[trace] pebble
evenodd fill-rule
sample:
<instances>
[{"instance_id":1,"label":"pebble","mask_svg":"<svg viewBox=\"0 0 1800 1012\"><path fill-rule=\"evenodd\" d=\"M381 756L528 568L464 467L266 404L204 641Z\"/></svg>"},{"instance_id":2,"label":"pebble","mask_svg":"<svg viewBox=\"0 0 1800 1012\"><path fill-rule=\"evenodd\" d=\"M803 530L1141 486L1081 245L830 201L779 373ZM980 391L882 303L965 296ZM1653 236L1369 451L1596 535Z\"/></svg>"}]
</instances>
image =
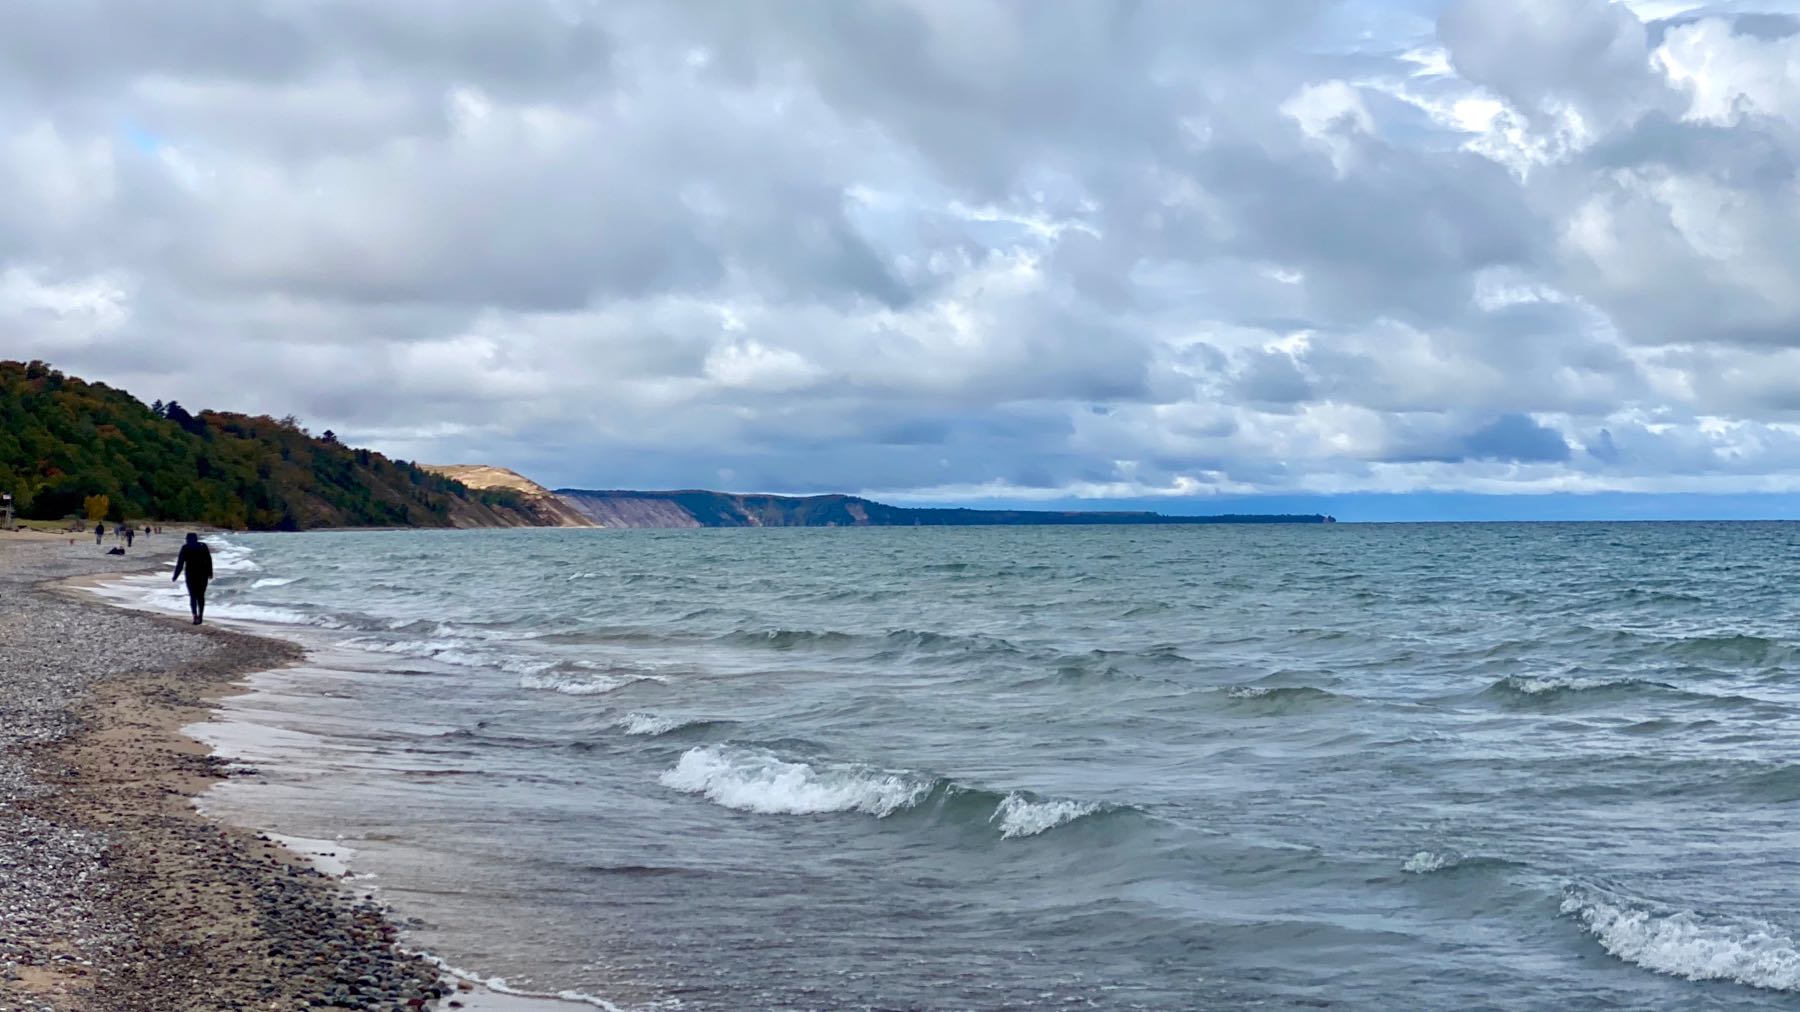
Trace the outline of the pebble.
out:
<instances>
[{"instance_id":1,"label":"pebble","mask_svg":"<svg viewBox=\"0 0 1800 1012\"><path fill-rule=\"evenodd\" d=\"M175 679L159 702L188 705L223 676L285 663L293 647L75 599L45 585L65 577L159 567L170 553L138 551L122 558L48 541L0 541L0 1012L55 1012L334 1008L393 1011L427 1008L452 987L430 965L394 945L395 929L384 909L352 897L335 881L307 868L275 860L253 834L230 831L187 810L169 812L127 781L109 791L82 776L61 749L84 730L89 694L119 680ZM222 764L206 755L157 756L203 778L223 776ZM59 986L46 992L44 973L53 970Z\"/></svg>"}]
</instances>

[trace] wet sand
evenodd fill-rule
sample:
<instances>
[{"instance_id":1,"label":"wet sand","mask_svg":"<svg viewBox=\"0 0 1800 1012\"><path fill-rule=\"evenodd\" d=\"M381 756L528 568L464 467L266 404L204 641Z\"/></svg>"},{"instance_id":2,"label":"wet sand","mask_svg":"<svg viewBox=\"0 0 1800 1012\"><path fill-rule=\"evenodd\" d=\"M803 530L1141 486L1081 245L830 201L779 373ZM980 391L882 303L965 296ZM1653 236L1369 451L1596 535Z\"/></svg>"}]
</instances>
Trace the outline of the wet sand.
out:
<instances>
[{"instance_id":1,"label":"wet sand","mask_svg":"<svg viewBox=\"0 0 1800 1012\"><path fill-rule=\"evenodd\" d=\"M165 565L180 541L174 532L139 541L125 557L108 556L88 538L6 532L0 539L0 1010L98 1011L461 1008L461 991L427 962L396 947L396 929L379 908L356 900L338 882L266 836L212 822L194 810L194 797L225 775L225 765L179 729L208 716L208 702L234 691L237 677L298 660L299 650L290 644L99 604L66 584L71 579L108 577Z\"/></svg>"}]
</instances>

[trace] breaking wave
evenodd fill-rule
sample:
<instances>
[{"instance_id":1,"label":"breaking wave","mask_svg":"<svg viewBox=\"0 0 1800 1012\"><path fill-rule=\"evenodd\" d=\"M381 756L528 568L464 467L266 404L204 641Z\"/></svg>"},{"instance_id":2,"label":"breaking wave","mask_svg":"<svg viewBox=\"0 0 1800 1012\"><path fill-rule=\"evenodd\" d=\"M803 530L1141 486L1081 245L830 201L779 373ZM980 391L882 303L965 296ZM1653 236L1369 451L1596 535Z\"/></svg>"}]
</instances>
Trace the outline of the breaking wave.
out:
<instances>
[{"instance_id":1,"label":"breaking wave","mask_svg":"<svg viewBox=\"0 0 1800 1012\"><path fill-rule=\"evenodd\" d=\"M1461 856L1453 852L1420 850L1410 857L1402 864L1402 871L1413 874L1426 874L1457 866L1461 861Z\"/></svg>"},{"instance_id":2,"label":"breaking wave","mask_svg":"<svg viewBox=\"0 0 1800 1012\"><path fill-rule=\"evenodd\" d=\"M909 771L887 770L856 764L787 761L763 750L717 745L692 748L659 780L665 787L702 796L723 807L762 814L801 815L853 812L884 818L917 809L965 826L980 825L997 829L1002 839L1028 838L1088 817L1136 809L1112 804L1039 796L1023 791L999 793Z\"/></svg>"},{"instance_id":3,"label":"breaking wave","mask_svg":"<svg viewBox=\"0 0 1800 1012\"><path fill-rule=\"evenodd\" d=\"M1512 699L1543 701L1574 697L1581 694L1597 695L1617 693L1683 691L1666 683L1633 678L1617 678L1562 676L1533 676L1511 675L1490 684L1483 694Z\"/></svg>"},{"instance_id":4,"label":"breaking wave","mask_svg":"<svg viewBox=\"0 0 1800 1012\"><path fill-rule=\"evenodd\" d=\"M731 722L702 718L684 718L666 717L648 713L632 712L615 722L614 726L633 736L658 736L685 729L705 727Z\"/></svg>"},{"instance_id":5,"label":"breaking wave","mask_svg":"<svg viewBox=\"0 0 1800 1012\"><path fill-rule=\"evenodd\" d=\"M521 688L532 690L550 691L573 696L582 696L606 694L640 681L661 681L654 676L642 675L616 675L598 674L572 675L545 671L529 672L521 676L518 683Z\"/></svg>"},{"instance_id":6,"label":"breaking wave","mask_svg":"<svg viewBox=\"0 0 1800 1012\"><path fill-rule=\"evenodd\" d=\"M806 763L786 761L765 752L716 746L692 748L659 780L663 785L682 792L701 795L723 807L754 813L799 815L857 811L881 818L918 803L935 788L934 781L909 774L849 765L816 768Z\"/></svg>"},{"instance_id":7,"label":"breaking wave","mask_svg":"<svg viewBox=\"0 0 1800 1012\"><path fill-rule=\"evenodd\" d=\"M1059 799L1037 800L1018 792L1009 794L999 802L990 820L999 826L1002 837L1008 839L1033 836L1084 817L1106 811L1106 806L1097 803Z\"/></svg>"},{"instance_id":8,"label":"breaking wave","mask_svg":"<svg viewBox=\"0 0 1800 1012\"><path fill-rule=\"evenodd\" d=\"M1800 992L1800 943L1779 927L1762 921L1711 919L1687 910L1661 914L1604 898L1573 887L1566 894L1560 911L1577 919L1611 956L1655 972L1694 981L1726 980L1768 990Z\"/></svg>"}]
</instances>

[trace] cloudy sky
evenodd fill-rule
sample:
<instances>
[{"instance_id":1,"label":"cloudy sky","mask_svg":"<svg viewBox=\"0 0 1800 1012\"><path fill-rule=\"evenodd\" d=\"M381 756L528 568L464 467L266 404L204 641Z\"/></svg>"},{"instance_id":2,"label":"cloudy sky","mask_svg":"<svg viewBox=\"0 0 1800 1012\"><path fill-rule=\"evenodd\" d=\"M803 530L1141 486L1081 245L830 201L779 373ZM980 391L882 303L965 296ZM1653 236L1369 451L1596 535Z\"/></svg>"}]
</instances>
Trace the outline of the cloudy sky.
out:
<instances>
[{"instance_id":1,"label":"cloudy sky","mask_svg":"<svg viewBox=\"0 0 1800 1012\"><path fill-rule=\"evenodd\" d=\"M286 415L405 458L509 465L551 485L859 491L904 502L1147 504L1174 513L1250 504L1338 504L1353 515L1415 515L1480 500L1499 515L1562 508L1641 515L1747 502L1788 515L1800 497L1800 3L1567 0L784 0L778 3L563 0L0 0L0 358L44 358L70 372L183 404Z\"/></svg>"}]
</instances>

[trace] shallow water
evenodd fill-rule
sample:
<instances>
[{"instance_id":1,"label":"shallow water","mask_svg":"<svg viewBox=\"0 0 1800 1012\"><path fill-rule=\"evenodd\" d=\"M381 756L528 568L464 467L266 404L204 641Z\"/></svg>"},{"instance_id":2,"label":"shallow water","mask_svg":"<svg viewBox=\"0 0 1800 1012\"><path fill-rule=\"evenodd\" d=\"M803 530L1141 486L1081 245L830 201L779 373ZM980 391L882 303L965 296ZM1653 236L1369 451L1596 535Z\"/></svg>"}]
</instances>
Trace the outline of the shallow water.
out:
<instances>
[{"instance_id":1,"label":"shallow water","mask_svg":"<svg viewBox=\"0 0 1800 1012\"><path fill-rule=\"evenodd\" d=\"M1796 655L1795 525L1595 524L1055 529L404 532L232 537L220 544L215 617L276 624L315 648L311 665L261 676L209 733L259 772L214 790L208 807L284 833L341 839L420 945L453 964L534 992L580 994L627 1008L748 1009L1339 1007L1785 1008L1800 989ZM130 591L178 608L165 582Z\"/></svg>"}]
</instances>

